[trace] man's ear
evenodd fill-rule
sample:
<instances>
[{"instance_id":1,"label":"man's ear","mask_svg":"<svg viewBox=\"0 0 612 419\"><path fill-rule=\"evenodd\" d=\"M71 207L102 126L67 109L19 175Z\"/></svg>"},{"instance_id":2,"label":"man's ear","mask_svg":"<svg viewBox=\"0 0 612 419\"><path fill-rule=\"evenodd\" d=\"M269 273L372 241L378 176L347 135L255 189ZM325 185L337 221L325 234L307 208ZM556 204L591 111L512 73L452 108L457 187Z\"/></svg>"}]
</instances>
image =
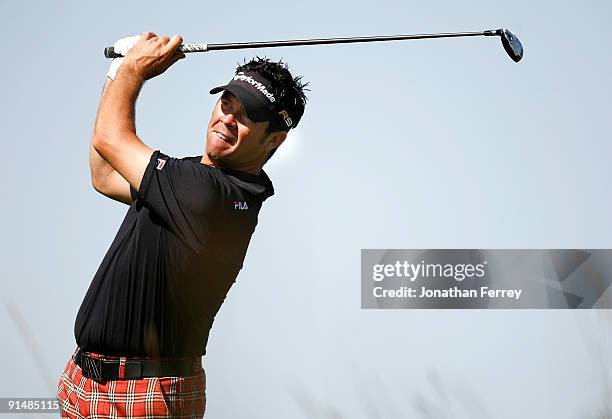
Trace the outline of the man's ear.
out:
<instances>
[{"instance_id":1,"label":"man's ear","mask_svg":"<svg viewBox=\"0 0 612 419\"><path fill-rule=\"evenodd\" d=\"M287 132L285 131L275 131L269 136L265 144L264 145L266 149L266 151L271 151L271 150L276 148L282 144L285 140L287 136Z\"/></svg>"}]
</instances>

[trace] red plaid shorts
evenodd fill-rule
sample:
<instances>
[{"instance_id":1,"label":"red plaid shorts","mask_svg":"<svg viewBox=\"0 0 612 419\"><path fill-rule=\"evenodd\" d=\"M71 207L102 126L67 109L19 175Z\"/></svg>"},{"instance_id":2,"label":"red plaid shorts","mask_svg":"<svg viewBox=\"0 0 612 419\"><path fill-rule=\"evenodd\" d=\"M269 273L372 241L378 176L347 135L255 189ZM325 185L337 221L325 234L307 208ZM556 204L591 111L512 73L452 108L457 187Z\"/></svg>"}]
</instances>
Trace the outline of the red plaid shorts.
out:
<instances>
[{"instance_id":1,"label":"red plaid shorts","mask_svg":"<svg viewBox=\"0 0 612 419\"><path fill-rule=\"evenodd\" d=\"M58 385L58 397L60 404L62 418L80 419L91 418L101 419L112 418L145 418L149 419L164 418L172 418L199 419L203 418L205 409L205 374L203 370L199 375L187 377L156 377L128 380L119 380L97 381L83 376L81 368L77 365L71 357L60 378ZM121 362L125 362L125 358L121 358Z\"/></svg>"}]
</instances>

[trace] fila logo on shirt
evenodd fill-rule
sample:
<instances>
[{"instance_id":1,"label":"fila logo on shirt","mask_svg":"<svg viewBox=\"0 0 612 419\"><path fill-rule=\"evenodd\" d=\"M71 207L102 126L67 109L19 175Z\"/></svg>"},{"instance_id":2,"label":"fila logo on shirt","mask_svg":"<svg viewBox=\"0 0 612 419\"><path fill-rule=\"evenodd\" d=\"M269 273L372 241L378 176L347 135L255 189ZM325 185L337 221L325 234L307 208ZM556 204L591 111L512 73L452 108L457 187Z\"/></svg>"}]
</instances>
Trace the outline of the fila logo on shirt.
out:
<instances>
[{"instance_id":1,"label":"fila logo on shirt","mask_svg":"<svg viewBox=\"0 0 612 419\"><path fill-rule=\"evenodd\" d=\"M239 201L234 201L234 209L239 210L248 210L248 207L247 202Z\"/></svg>"},{"instance_id":2,"label":"fila logo on shirt","mask_svg":"<svg viewBox=\"0 0 612 419\"><path fill-rule=\"evenodd\" d=\"M156 169L158 170L162 170L164 167L167 161L159 158L157 160L157 164Z\"/></svg>"}]
</instances>

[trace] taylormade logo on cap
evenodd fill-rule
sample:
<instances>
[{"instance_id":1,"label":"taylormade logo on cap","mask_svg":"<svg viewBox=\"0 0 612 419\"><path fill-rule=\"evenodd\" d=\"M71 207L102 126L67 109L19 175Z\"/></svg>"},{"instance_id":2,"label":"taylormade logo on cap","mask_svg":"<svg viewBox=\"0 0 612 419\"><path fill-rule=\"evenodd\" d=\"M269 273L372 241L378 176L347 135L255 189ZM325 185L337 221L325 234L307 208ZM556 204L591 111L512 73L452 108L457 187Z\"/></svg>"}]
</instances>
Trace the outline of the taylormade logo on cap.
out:
<instances>
[{"instance_id":1,"label":"taylormade logo on cap","mask_svg":"<svg viewBox=\"0 0 612 419\"><path fill-rule=\"evenodd\" d=\"M239 72L234 76L233 81L242 81L246 82L250 84L263 94L270 102L274 103L276 100L273 94L268 91L266 87L261 83L255 80L250 76L245 75L243 72Z\"/></svg>"}]
</instances>

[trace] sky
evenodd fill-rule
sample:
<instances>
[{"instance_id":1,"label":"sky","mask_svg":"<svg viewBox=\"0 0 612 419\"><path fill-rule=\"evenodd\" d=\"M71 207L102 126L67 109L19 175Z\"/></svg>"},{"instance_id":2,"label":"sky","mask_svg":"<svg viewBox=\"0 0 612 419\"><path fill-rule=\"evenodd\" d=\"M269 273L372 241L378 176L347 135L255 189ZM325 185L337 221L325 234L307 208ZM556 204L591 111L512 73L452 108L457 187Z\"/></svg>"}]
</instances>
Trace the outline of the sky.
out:
<instances>
[{"instance_id":1,"label":"sky","mask_svg":"<svg viewBox=\"0 0 612 419\"><path fill-rule=\"evenodd\" d=\"M186 42L223 42L485 30L507 27L521 39L526 53L520 64L510 61L497 38L472 38L215 52L189 55L162 75L146 83L137 102L137 133L149 146L176 157L202 155L205 128L216 99L208 90L229 80L237 63L257 55L286 60L293 71L310 83L309 101L302 121L265 168L275 186L276 194L265 203L242 270L216 319L204 359L207 381L207 417L218 418L559 418L593 417L612 397L611 313L593 310L360 310L360 249L608 249L612 247L612 200L607 186L612 175L609 107L612 67L608 21L612 8L609 1L409 1L280 3L276 2L100 2L54 1L33 3L1 0L0 52L3 57L0 136L3 146L1 271L3 280L0 324L6 344L0 347L0 397L53 397L59 375L75 348L73 325L79 305L128 208L94 192L89 176L88 147L108 61L102 51L117 39L146 31L183 37Z\"/></svg>"}]
</instances>

